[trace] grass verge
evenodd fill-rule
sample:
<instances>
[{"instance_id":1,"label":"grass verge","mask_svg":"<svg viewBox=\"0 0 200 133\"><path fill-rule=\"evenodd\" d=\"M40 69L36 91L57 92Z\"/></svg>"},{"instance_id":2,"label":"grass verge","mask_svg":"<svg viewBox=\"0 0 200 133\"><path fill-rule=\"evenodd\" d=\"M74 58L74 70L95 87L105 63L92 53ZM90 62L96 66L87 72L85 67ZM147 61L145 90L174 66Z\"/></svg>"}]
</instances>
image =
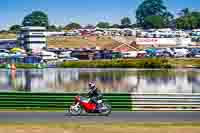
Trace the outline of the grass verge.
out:
<instances>
[{"instance_id":1,"label":"grass verge","mask_svg":"<svg viewBox=\"0 0 200 133\"><path fill-rule=\"evenodd\" d=\"M58 67L67 68L172 68L172 66L168 61L167 59L162 59L155 58L151 59L139 59L125 60L119 59L121 60L103 60L85 61L81 61L65 62L59 65L61 66Z\"/></svg>"},{"instance_id":2,"label":"grass verge","mask_svg":"<svg viewBox=\"0 0 200 133\"><path fill-rule=\"evenodd\" d=\"M200 68L200 59L194 59L188 58L189 59L184 59L178 58L180 59L164 58L146 58L144 59L123 59L105 60L87 60L73 61L69 61L61 63L58 63L57 66L59 68L148 68L152 69L157 68L163 68L167 69L172 68ZM40 68L38 65L30 64L16 64L17 68L30 69L44 68L47 66L45 65L40 65ZM0 68L5 68L5 65L0 64Z\"/></svg>"}]
</instances>

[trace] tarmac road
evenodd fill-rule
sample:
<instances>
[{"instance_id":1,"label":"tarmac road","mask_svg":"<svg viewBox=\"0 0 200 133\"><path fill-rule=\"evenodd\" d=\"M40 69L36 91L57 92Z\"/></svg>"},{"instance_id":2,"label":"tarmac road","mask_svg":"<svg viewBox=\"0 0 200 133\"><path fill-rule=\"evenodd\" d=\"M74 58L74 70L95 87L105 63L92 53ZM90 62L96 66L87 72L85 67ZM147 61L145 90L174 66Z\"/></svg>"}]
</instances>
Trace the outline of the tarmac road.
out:
<instances>
[{"instance_id":1,"label":"tarmac road","mask_svg":"<svg viewBox=\"0 0 200 133\"><path fill-rule=\"evenodd\" d=\"M60 112L0 112L0 122L24 122L28 123L29 122L109 122L159 122L200 122L200 112L113 112L109 117L93 115L94 114L78 116L71 116L68 114Z\"/></svg>"}]
</instances>

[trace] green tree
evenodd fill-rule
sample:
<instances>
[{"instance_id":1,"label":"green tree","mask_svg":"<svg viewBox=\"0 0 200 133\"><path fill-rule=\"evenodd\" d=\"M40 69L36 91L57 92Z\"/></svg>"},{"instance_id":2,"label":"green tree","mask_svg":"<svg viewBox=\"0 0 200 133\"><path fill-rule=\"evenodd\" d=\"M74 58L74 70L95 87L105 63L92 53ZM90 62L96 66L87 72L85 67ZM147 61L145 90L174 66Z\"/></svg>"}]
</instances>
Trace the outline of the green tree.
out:
<instances>
[{"instance_id":1,"label":"green tree","mask_svg":"<svg viewBox=\"0 0 200 133\"><path fill-rule=\"evenodd\" d=\"M65 29L68 30L77 29L81 28L81 25L77 23L73 22L65 26Z\"/></svg>"},{"instance_id":2,"label":"green tree","mask_svg":"<svg viewBox=\"0 0 200 133\"><path fill-rule=\"evenodd\" d=\"M149 16L145 18L145 23L147 28L160 28L164 27L165 23L165 21L164 17L160 16Z\"/></svg>"},{"instance_id":3,"label":"green tree","mask_svg":"<svg viewBox=\"0 0 200 133\"><path fill-rule=\"evenodd\" d=\"M12 25L9 29L9 31L14 32L19 32L21 30L21 26L19 25Z\"/></svg>"},{"instance_id":4,"label":"green tree","mask_svg":"<svg viewBox=\"0 0 200 133\"><path fill-rule=\"evenodd\" d=\"M131 26L131 21L129 17L125 17L121 19L121 23L122 27L127 28Z\"/></svg>"},{"instance_id":5,"label":"green tree","mask_svg":"<svg viewBox=\"0 0 200 133\"><path fill-rule=\"evenodd\" d=\"M63 29L63 27L62 26L58 26L57 29L58 31L62 31Z\"/></svg>"},{"instance_id":6,"label":"green tree","mask_svg":"<svg viewBox=\"0 0 200 133\"><path fill-rule=\"evenodd\" d=\"M137 24L132 24L131 27L133 28L137 28Z\"/></svg>"},{"instance_id":7,"label":"green tree","mask_svg":"<svg viewBox=\"0 0 200 133\"><path fill-rule=\"evenodd\" d=\"M184 9L181 11L183 15L176 19L176 28L181 29L191 29L200 28L200 12L190 12L190 10L186 8L187 9Z\"/></svg>"},{"instance_id":8,"label":"green tree","mask_svg":"<svg viewBox=\"0 0 200 133\"><path fill-rule=\"evenodd\" d=\"M164 20L166 25L173 19L173 15L167 11L167 9L165 5L164 4L163 0L144 0L139 6L137 9L136 13L137 25L142 27L146 28L147 24L145 20L149 20L144 18L147 18L145 17L154 16L162 16L166 19Z\"/></svg>"},{"instance_id":9,"label":"green tree","mask_svg":"<svg viewBox=\"0 0 200 133\"><path fill-rule=\"evenodd\" d=\"M181 10L181 13L184 15L182 16L186 16L190 14L190 9L189 8L185 8Z\"/></svg>"},{"instance_id":10,"label":"green tree","mask_svg":"<svg viewBox=\"0 0 200 133\"><path fill-rule=\"evenodd\" d=\"M118 24L113 24L113 25L109 27L113 28L120 28L120 25Z\"/></svg>"},{"instance_id":11,"label":"green tree","mask_svg":"<svg viewBox=\"0 0 200 133\"><path fill-rule=\"evenodd\" d=\"M110 26L111 25L107 22L99 22L96 26L96 27L103 28L109 28Z\"/></svg>"},{"instance_id":12,"label":"green tree","mask_svg":"<svg viewBox=\"0 0 200 133\"><path fill-rule=\"evenodd\" d=\"M48 27L49 25L48 15L41 11L35 11L30 14L26 16L25 17L22 23L23 26L39 26Z\"/></svg>"},{"instance_id":13,"label":"green tree","mask_svg":"<svg viewBox=\"0 0 200 133\"><path fill-rule=\"evenodd\" d=\"M49 25L47 28L48 31L57 31L57 27L54 25Z\"/></svg>"}]
</instances>

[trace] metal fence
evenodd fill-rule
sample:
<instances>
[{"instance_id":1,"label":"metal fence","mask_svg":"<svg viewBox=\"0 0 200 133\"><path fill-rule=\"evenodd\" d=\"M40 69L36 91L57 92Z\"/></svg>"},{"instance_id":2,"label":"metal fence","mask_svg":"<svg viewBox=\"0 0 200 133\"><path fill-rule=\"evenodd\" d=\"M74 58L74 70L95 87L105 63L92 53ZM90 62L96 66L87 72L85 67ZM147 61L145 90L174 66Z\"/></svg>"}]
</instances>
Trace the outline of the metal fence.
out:
<instances>
[{"instance_id":1,"label":"metal fence","mask_svg":"<svg viewBox=\"0 0 200 133\"><path fill-rule=\"evenodd\" d=\"M200 111L200 94L132 94L132 104L133 106L132 111Z\"/></svg>"},{"instance_id":2,"label":"metal fence","mask_svg":"<svg viewBox=\"0 0 200 133\"><path fill-rule=\"evenodd\" d=\"M73 103L74 99L75 96L79 94L71 93L11 93L3 92L1 93L0 94L0 109L20 110L64 110L68 109L71 104ZM132 106L131 103L132 103L130 94L105 94L103 99L111 104L114 111L130 111L132 110Z\"/></svg>"}]
</instances>

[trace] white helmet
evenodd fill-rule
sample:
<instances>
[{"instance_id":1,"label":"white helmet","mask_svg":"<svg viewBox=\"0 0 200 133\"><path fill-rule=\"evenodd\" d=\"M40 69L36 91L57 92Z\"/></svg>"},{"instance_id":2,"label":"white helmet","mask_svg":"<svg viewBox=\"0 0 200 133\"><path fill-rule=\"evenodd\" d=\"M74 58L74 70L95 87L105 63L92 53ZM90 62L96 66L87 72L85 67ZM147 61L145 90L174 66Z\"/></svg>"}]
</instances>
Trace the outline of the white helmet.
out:
<instances>
[{"instance_id":1,"label":"white helmet","mask_svg":"<svg viewBox=\"0 0 200 133\"><path fill-rule=\"evenodd\" d=\"M96 85L95 82L89 82L88 87L89 85L90 90L91 89L95 88Z\"/></svg>"}]
</instances>

